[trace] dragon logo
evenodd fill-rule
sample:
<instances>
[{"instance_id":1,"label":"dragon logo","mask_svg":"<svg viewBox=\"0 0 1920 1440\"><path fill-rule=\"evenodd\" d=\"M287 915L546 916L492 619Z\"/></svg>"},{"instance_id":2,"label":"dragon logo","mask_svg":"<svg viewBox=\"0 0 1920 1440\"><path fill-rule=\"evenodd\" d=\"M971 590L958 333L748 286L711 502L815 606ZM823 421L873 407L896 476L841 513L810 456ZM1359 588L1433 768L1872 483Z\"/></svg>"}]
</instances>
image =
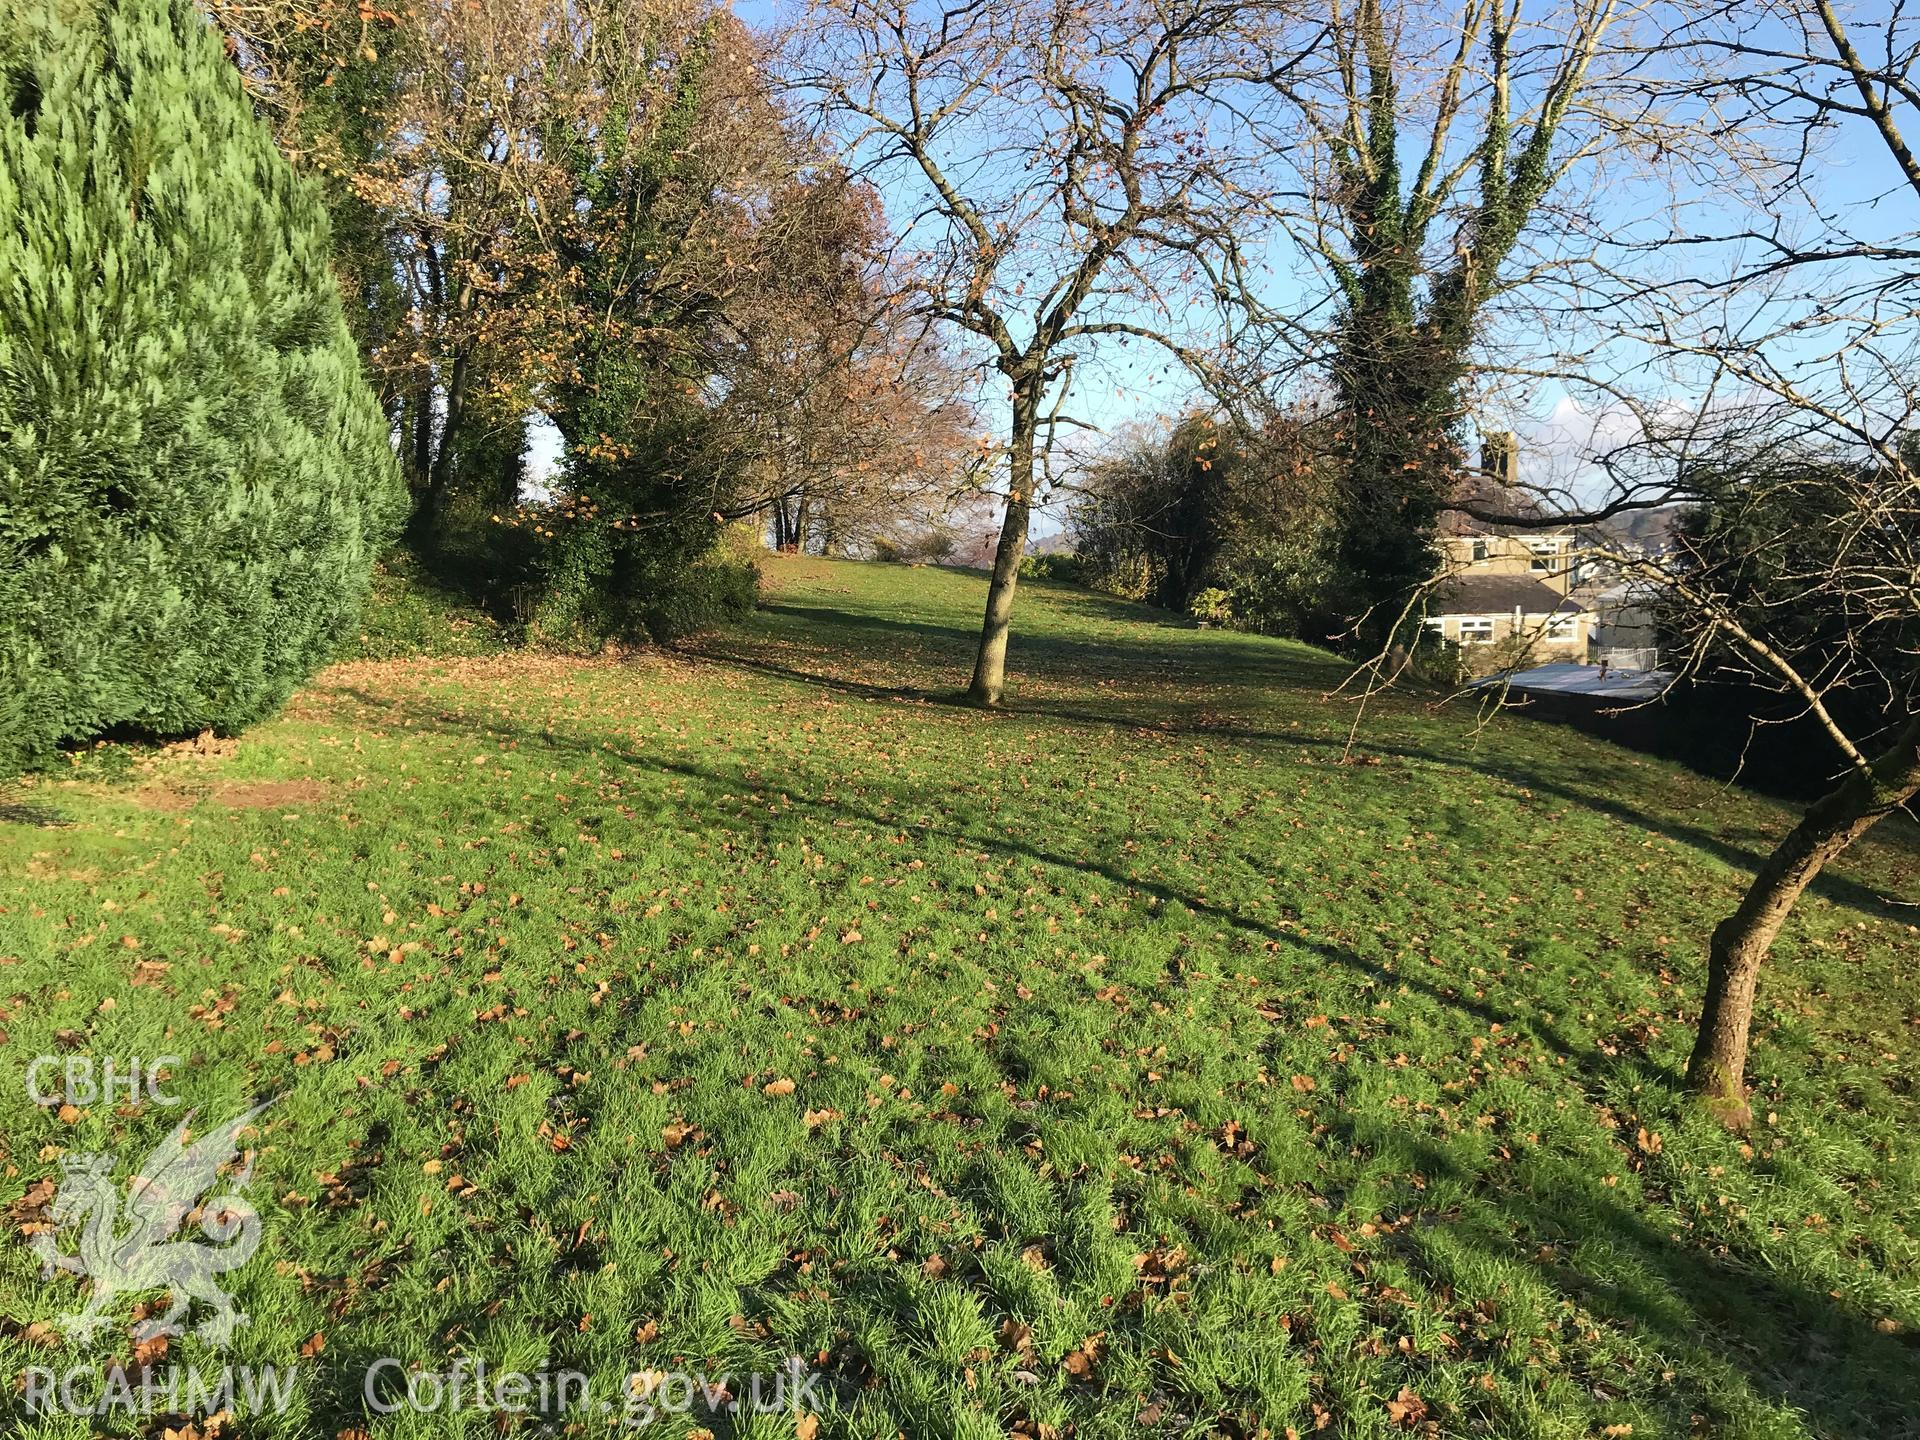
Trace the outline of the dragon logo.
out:
<instances>
[{"instance_id":1,"label":"dragon logo","mask_svg":"<svg viewBox=\"0 0 1920 1440\"><path fill-rule=\"evenodd\" d=\"M189 1143L192 1112L152 1151L128 1186L124 1202L112 1179L113 1157L108 1154L62 1156L63 1179L49 1210L54 1232L34 1234L29 1242L43 1263L43 1280L62 1270L91 1280L91 1291L83 1310L58 1317L60 1330L83 1345L109 1320L107 1310L114 1297L165 1289L170 1297L165 1313L142 1322L132 1333L136 1342L184 1334L190 1303L197 1301L213 1310L195 1329L210 1344L224 1345L246 1320L214 1278L249 1261L261 1240L258 1214L241 1194L252 1174L252 1160L226 1177L219 1194L200 1199L222 1181L219 1171L238 1155L238 1135L275 1101L269 1100ZM195 1223L212 1243L170 1239L188 1223ZM63 1233L78 1233L78 1253L64 1254L57 1246Z\"/></svg>"}]
</instances>

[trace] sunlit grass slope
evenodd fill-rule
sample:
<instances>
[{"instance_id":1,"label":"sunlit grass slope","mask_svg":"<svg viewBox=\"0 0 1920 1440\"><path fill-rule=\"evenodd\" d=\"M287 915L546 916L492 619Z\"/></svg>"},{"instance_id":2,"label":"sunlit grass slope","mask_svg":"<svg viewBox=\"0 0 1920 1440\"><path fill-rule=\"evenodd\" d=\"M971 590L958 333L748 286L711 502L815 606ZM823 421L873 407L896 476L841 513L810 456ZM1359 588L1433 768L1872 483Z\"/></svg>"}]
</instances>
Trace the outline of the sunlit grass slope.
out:
<instances>
[{"instance_id":1,"label":"sunlit grass slope","mask_svg":"<svg viewBox=\"0 0 1920 1440\"><path fill-rule=\"evenodd\" d=\"M820 1379L808 1414L678 1416L648 1434L871 1436L1392 1435L1890 1437L1920 1433L1920 1132L1915 851L1896 833L1867 848L1802 904L1764 984L1754 1056L1756 1130L1736 1137L1691 1113L1678 1092L1707 934L1788 812L1558 728L1391 701L1353 724L1329 657L1294 644L1180 627L1142 608L1040 584L1021 592L1008 713L959 707L984 582L953 571L778 560L754 623L675 654L585 662L516 655L339 665L239 745L87 763L6 795L0 834L0 1201L14 1230L40 1222L62 1152L112 1149L133 1164L181 1115L152 1105L35 1109L22 1094L25 1063L40 1052L187 1057L172 1087L211 1121L272 1094L250 1194L262 1212L262 1253L225 1279L253 1320L223 1358L189 1338L165 1360L295 1365L295 1404L234 1422L245 1437L539 1433L533 1419L364 1414L359 1379L371 1359L589 1371L609 1395L630 1371L772 1372L796 1354ZM41 1329L85 1294L9 1238L0 1254L0 1373L73 1358ZM608 1434L618 1414L560 1417ZM131 1357L124 1309L109 1351ZM78 1418L33 1433L88 1435Z\"/></svg>"}]
</instances>

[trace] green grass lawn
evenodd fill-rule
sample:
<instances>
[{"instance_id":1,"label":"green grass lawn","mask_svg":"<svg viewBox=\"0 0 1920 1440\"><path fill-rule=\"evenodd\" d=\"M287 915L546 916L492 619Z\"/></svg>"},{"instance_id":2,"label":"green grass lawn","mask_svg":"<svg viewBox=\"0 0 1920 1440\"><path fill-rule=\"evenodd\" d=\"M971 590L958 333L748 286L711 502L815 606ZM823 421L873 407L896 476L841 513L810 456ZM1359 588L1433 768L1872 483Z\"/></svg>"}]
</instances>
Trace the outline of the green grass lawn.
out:
<instances>
[{"instance_id":1,"label":"green grass lawn","mask_svg":"<svg viewBox=\"0 0 1920 1440\"><path fill-rule=\"evenodd\" d=\"M0 799L0 1249L0 1374L77 1362L47 1327L86 1295L73 1276L45 1282L17 1231L41 1222L63 1152L117 1151L126 1174L182 1115L151 1104L35 1109L22 1077L39 1053L186 1057L171 1087L212 1123L276 1094L255 1145L261 1252L222 1279L252 1320L222 1357L190 1337L153 1362L295 1366L291 1404L229 1422L226 1437L544 1433L536 1419L363 1412L360 1377L372 1359L589 1372L606 1395L637 1370L772 1374L796 1354L819 1377L808 1413L675 1416L645 1433L762 1436L1821 1436L1873 1440L1920 1435L1919 854L1889 829L1801 904L1763 984L1753 1063L1756 1128L1743 1138L1694 1113L1678 1092L1708 933L1790 812L1559 728L1394 700L1373 712L1344 764L1350 706L1321 698L1339 672L1305 646L1178 627L1148 611L1059 586L1022 589L1007 714L959 707L984 583L943 570L770 560L768 605L748 627L672 654L587 662L519 655L348 663L328 671L237 747L108 750ZM22 1419L7 1434L141 1434L126 1417ZM619 1412L560 1416L556 1432L613 1434ZM134 1364L127 1299L104 1351Z\"/></svg>"}]
</instances>

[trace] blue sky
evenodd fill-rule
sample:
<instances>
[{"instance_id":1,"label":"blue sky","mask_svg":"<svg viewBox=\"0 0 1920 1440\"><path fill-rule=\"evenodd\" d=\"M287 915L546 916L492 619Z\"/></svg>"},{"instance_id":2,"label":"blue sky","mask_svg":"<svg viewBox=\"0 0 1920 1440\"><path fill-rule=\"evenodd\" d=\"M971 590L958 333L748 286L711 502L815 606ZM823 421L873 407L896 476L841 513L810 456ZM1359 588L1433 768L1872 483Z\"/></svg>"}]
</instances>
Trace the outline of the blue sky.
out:
<instances>
[{"instance_id":1,"label":"blue sky","mask_svg":"<svg viewBox=\"0 0 1920 1440\"><path fill-rule=\"evenodd\" d=\"M1508 387L1489 425L1519 432L1528 468L1579 481L1585 457L1622 438L1627 412L1596 393L1553 380ZM1817 170L1820 206L1830 216L1842 216L1855 229L1885 235L1911 231L1914 200L1877 136L1863 128L1828 133ZM1091 353L1076 381L1070 412L1104 431L1175 412L1195 399L1195 387L1175 364L1137 344L1123 351L1109 344ZM1642 182L1605 185L1593 196L1591 218L1597 229L1616 236L1653 232L1670 222L1661 186ZM1323 282L1282 246L1274 246L1265 280L1267 304L1298 310L1325 291ZM1550 313L1527 323L1543 327L1536 347L1527 333L1502 335L1502 349L1522 356L1536 348L1540 362L1579 343L1578 326L1568 319L1561 328ZM1763 228L1771 217L1682 195L1693 207L1692 224L1701 229ZM919 206L919 177L897 171L879 176L882 196L900 230ZM766 0L743 0L733 8L747 23L763 27L797 13L792 5ZM986 374L981 391L982 419L996 430L1004 416L1004 393L996 375ZM552 466L559 453L558 437L549 426L536 427L530 458L536 473ZM1729 250L1684 253L1684 264L1703 276L1735 264L1738 252ZM1628 349L1603 360L1615 374L1632 372L1644 359ZM1686 381L1671 379L1673 403L1686 404ZM1808 295L1803 290L1785 295L1783 305L1804 305ZM1820 223L1812 215L1787 218L1811 229ZM1093 437L1078 437L1076 446L1095 443ZM1042 519L1043 531L1056 521Z\"/></svg>"}]
</instances>

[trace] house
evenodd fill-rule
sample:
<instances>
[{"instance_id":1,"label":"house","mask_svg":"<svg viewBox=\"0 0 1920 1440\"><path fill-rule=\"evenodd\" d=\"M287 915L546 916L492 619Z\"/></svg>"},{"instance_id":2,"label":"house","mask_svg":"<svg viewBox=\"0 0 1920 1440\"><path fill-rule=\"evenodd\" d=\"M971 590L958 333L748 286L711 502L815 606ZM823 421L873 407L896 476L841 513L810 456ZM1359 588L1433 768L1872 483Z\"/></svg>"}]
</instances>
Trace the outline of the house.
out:
<instances>
[{"instance_id":1,"label":"house","mask_svg":"<svg viewBox=\"0 0 1920 1440\"><path fill-rule=\"evenodd\" d=\"M1436 587L1426 624L1431 632L1461 647L1467 668L1475 673L1533 663L1586 662L1592 642L1594 615L1584 604L1565 593L1565 574L1543 576L1527 569L1492 570L1470 567L1450 574ZM1510 564L1514 557L1506 554L1498 564Z\"/></svg>"},{"instance_id":2,"label":"house","mask_svg":"<svg viewBox=\"0 0 1920 1440\"><path fill-rule=\"evenodd\" d=\"M1566 530L1525 534L1478 526L1459 533L1442 535L1439 540L1445 571L1455 574L1476 574L1530 577L1566 596L1572 585L1577 556L1574 534Z\"/></svg>"},{"instance_id":3,"label":"house","mask_svg":"<svg viewBox=\"0 0 1920 1440\"><path fill-rule=\"evenodd\" d=\"M1476 675L1536 665L1599 664L1603 668L1651 671L1657 666L1656 590L1630 568L1598 555L1649 557L1667 554L1674 544L1680 511L1677 505L1634 510L1580 530L1555 525L1519 481L1519 446L1514 435L1489 432L1485 438L1479 471L1469 478L1463 500L1481 512L1511 515L1518 524L1491 524L1455 509L1444 520L1437 541L1442 556L1442 575L1432 594L1426 624L1431 632L1461 646L1467 668Z\"/></svg>"},{"instance_id":4,"label":"house","mask_svg":"<svg viewBox=\"0 0 1920 1440\"><path fill-rule=\"evenodd\" d=\"M1580 556L1574 533L1566 528L1531 531L1482 523L1457 514L1438 538L1444 577L1433 591L1426 624L1429 631L1460 646L1468 671L1477 674L1537 663L1588 661L1596 616L1572 592Z\"/></svg>"}]
</instances>

